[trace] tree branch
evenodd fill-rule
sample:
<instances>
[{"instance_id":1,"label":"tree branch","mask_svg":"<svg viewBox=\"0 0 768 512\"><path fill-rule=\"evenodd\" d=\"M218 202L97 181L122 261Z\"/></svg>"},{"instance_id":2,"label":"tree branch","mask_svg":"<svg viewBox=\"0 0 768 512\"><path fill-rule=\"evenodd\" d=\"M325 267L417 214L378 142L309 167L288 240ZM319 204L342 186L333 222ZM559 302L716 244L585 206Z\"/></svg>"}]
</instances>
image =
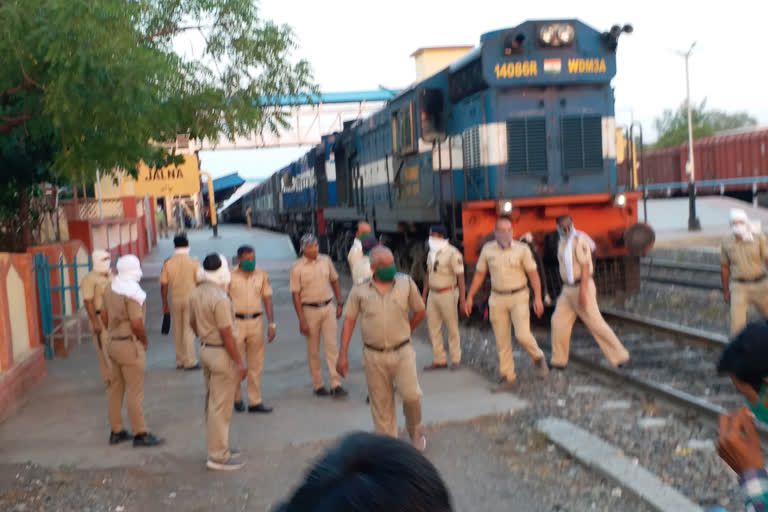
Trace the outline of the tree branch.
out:
<instances>
[{"instance_id":1,"label":"tree branch","mask_svg":"<svg viewBox=\"0 0 768 512\"><path fill-rule=\"evenodd\" d=\"M178 27L176 26L167 26L157 32L153 34L148 35L139 39L139 42L142 43L148 42L159 38L171 35L175 35L189 30L199 30L212 28L211 26L199 25L195 25L193 26Z\"/></svg>"},{"instance_id":2,"label":"tree branch","mask_svg":"<svg viewBox=\"0 0 768 512\"><path fill-rule=\"evenodd\" d=\"M23 124L27 121L32 119L31 113L26 112L18 116L14 116L6 115L0 116L0 134L5 134L9 133L16 127Z\"/></svg>"}]
</instances>

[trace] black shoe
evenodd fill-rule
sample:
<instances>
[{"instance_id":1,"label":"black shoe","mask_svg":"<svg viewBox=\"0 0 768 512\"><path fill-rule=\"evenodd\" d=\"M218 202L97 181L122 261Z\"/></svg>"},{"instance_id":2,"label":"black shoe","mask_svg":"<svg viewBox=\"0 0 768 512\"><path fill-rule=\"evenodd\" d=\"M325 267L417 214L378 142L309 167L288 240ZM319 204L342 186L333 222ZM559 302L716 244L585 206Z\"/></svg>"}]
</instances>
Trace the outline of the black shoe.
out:
<instances>
[{"instance_id":1,"label":"black shoe","mask_svg":"<svg viewBox=\"0 0 768 512\"><path fill-rule=\"evenodd\" d=\"M182 370L184 369L183 365L177 365L176 368L176 370Z\"/></svg>"},{"instance_id":2,"label":"black shoe","mask_svg":"<svg viewBox=\"0 0 768 512\"><path fill-rule=\"evenodd\" d=\"M560 371L564 371L566 368L566 366L562 366L554 365L550 364L550 369Z\"/></svg>"},{"instance_id":3,"label":"black shoe","mask_svg":"<svg viewBox=\"0 0 768 512\"><path fill-rule=\"evenodd\" d=\"M189 367L185 367L184 370L189 371L193 371L202 369L199 363L197 363L193 366Z\"/></svg>"},{"instance_id":4,"label":"black shoe","mask_svg":"<svg viewBox=\"0 0 768 512\"><path fill-rule=\"evenodd\" d=\"M329 396L330 394L328 390L325 387L321 387L314 390L314 394L317 396L322 397Z\"/></svg>"},{"instance_id":5,"label":"black shoe","mask_svg":"<svg viewBox=\"0 0 768 512\"><path fill-rule=\"evenodd\" d=\"M152 434L148 433L143 433L134 437L133 444L134 447L151 447L160 445L164 443L164 440L156 437Z\"/></svg>"},{"instance_id":6,"label":"black shoe","mask_svg":"<svg viewBox=\"0 0 768 512\"><path fill-rule=\"evenodd\" d=\"M236 401L234 404L234 410L238 412L242 412L246 409L245 408L243 401Z\"/></svg>"},{"instance_id":7,"label":"black shoe","mask_svg":"<svg viewBox=\"0 0 768 512\"><path fill-rule=\"evenodd\" d=\"M265 414L273 412L273 408L265 406L262 402L260 404L253 406L249 406L248 408L248 412L251 413L261 413Z\"/></svg>"},{"instance_id":8,"label":"black shoe","mask_svg":"<svg viewBox=\"0 0 768 512\"><path fill-rule=\"evenodd\" d=\"M131 440L131 435L127 430L122 430L118 433L110 432L109 444L114 445L124 441Z\"/></svg>"},{"instance_id":9,"label":"black shoe","mask_svg":"<svg viewBox=\"0 0 768 512\"><path fill-rule=\"evenodd\" d=\"M366 396L366 404L369 404L370 402L370 397L368 396Z\"/></svg>"},{"instance_id":10,"label":"black shoe","mask_svg":"<svg viewBox=\"0 0 768 512\"><path fill-rule=\"evenodd\" d=\"M348 392L341 387L342 386L337 386L330 391L331 396L336 399L346 398L348 396Z\"/></svg>"}]
</instances>

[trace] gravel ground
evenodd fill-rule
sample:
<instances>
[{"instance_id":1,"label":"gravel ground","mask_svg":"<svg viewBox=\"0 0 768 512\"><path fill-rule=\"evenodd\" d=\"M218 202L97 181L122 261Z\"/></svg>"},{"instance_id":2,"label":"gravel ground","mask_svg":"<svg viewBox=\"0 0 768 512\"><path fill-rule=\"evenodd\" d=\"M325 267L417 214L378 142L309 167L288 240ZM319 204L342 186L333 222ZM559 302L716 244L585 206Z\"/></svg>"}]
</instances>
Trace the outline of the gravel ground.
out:
<instances>
[{"instance_id":1,"label":"gravel ground","mask_svg":"<svg viewBox=\"0 0 768 512\"><path fill-rule=\"evenodd\" d=\"M553 416L566 419L583 427L618 447L627 455L655 474L667 484L679 490L692 500L704 506L717 505L738 509L742 503L735 474L720 460L714 448L717 437L716 426L699 421L689 413L633 395L626 391L605 386L595 377L570 366L565 372L553 371L545 383L534 378L532 365L525 352L516 346L514 354L518 368L519 396L531 402L532 406L518 415L522 422L520 428L530 428L540 417ZM489 327L463 325L462 330L463 360L492 377L496 375L498 362L493 335ZM648 418L661 418L667 420L663 426L644 429L640 421ZM548 345L548 329L539 326L534 333L542 346Z\"/></svg>"},{"instance_id":2,"label":"gravel ground","mask_svg":"<svg viewBox=\"0 0 768 512\"><path fill-rule=\"evenodd\" d=\"M428 457L437 465L453 496L456 511L506 512L510 511L533 512L616 510L650 511L645 504L605 479L586 469L558 451L531 428L534 417L528 413L522 415L484 418L461 424L445 425L427 431L429 442ZM117 512L182 510L186 511L223 510L267 511L295 486L309 463L327 447L327 443L314 443L286 449L271 459L253 463L240 472L227 475L206 473L198 462L180 462L173 472L160 474L147 467L95 471L51 470L35 466L0 466L0 510L12 512L57 511Z\"/></svg>"}]
</instances>

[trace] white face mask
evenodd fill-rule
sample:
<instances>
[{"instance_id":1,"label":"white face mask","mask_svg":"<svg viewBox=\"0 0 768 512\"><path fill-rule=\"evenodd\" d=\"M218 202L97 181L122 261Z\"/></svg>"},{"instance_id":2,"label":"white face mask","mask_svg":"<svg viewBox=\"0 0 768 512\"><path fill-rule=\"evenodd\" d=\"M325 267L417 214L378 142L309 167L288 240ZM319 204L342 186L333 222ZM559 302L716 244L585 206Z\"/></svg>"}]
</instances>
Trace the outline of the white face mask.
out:
<instances>
[{"instance_id":1,"label":"white face mask","mask_svg":"<svg viewBox=\"0 0 768 512\"><path fill-rule=\"evenodd\" d=\"M433 252L437 252L447 247L449 243L447 239L442 239L431 237L428 240L429 249Z\"/></svg>"},{"instance_id":2,"label":"white face mask","mask_svg":"<svg viewBox=\"0 0 768 512\"><path fill-rule=\"evenodd\" d=\"M751 229L747 224L743 223L737 223L732 225L732 232L741 238L748 238L751 233Z\"/></svg>"}]
</instances>

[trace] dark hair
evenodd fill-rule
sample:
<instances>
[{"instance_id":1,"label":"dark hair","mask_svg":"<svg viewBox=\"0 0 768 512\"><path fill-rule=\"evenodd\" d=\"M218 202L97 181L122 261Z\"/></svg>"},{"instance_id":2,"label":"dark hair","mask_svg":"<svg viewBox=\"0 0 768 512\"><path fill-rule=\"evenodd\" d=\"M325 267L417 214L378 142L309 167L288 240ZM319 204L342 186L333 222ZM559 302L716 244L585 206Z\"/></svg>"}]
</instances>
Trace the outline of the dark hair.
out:
<instances>
[{"instance_id":1,"label":"dark hair","mask_svg":"<svg viewBox=\"0 0 768 512\"><path fill-rule=\"evenodd\" d=\"M215 253L211 253L206 256L203 262L203 269L207 271L213 271L217 270L222 266L222 262L219 254Z\"/></svg>"},{"instance_id":2,"label":"dark hair","mask_svg":"<svg viewBox=\"0 0 768 512\"><path fill-rule=\"evenodd\" d=\"M368 433L359 432L347 435L311 467L304 480L289 501L278 507L275 512L452 512L451 496L433 464L411 446L394 438Z\"/></svg>"},{"instance_id":3,"label":"dark hair","mask_svg":"<svg viewBox=\"0 0 768 512\"><path fill-rule=\"evenodd\" d=\"M559 224L560 224L560 222L566 219L568 219L572 220L572 217L568 214L563 214L565 215L561 215L556 218L556 223Z\"/></svg>"},{"instance_id":4,"label":"dark hair","mask_svg":"<svg viewBox=\"0 0 768 512\"><path fill-rule=\"evenodd\" d=\"M435 224L430 227L430 234L438 234L442 236L443 238L447 238L447 229L445 225L443 224Z\"/></svg>"},{"instance_id":5,"label":"dark hair","mask_svg":"<svg viewBox=\"0 0 768 512\"><path fill-rule=\"evenodd\" d=\"M253 247L248 245L242 245L244 246L240 246L237 250L237 254L238 258L239 258L246 254L253 253L255 252Z\"/></svg>"},{"instance_id":6,"label":"dark hair","mask_svg":"<svg viewBox=\"0 0 768 512\"><path fill-rule=\"evenodd\" d=\"M764 381L768 376L768 324L765 320L748 324L724 349L717 366L718 373L727 373L747 383L759 392Z\"/></svg>"},{"instance_id":7,"label":"dark hair","mask_svg":"<svg viewBox=\"0 0 768 512\"><path fill-rule=\"evenodd\" d=\"M184 234L179 234L174 237L174 246L177 247L185 247L189 246L189 243L186 235Z\"/></svg>"}]
</instances>

